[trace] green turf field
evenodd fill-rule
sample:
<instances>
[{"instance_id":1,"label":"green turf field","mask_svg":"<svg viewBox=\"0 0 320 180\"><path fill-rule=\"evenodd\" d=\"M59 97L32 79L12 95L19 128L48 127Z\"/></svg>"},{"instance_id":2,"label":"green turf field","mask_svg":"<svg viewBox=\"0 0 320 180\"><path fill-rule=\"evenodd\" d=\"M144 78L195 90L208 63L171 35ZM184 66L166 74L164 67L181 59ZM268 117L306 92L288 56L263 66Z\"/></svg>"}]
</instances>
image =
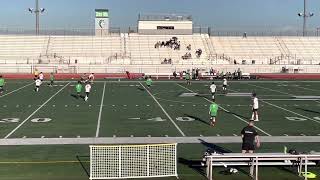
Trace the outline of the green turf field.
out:
<instances>
[{"instance_id":1,"label":"green turf field","mask_svg":"<svg viewBox=\"0 0 320 180\"><path fill-rule=\"evenodd\" d=\"M178 156L187 160L200 158L205 146L198 144L187 144L195 142L187 138L208 138L209 143L224 142L223 137L230 137L225 147L231 146L232 151L239 151L240 145L235 143L241 142L240 131L247 123L251 116L251 97L226 95L221 90L222 82L217 80L218 92L215 97L220 109L218 113L216 128L210 127L208 111L211 99L209 88L211 82L207 81L195 82L188 86L184 81L155 81L149 90L143 81L100 81L94 83L88 102L75 97L75 82L59 81L51 88L44 83L36 94L33 90L34 86L32 81L25 81L9 80L6 85L4 94L0 97L0 135L3 139L2 145L8 140L15 139L19 140L40 139L60 138L62 143L66 138L85 140L94 137L106 138L107 140L127 137L126 143L141 142L152 142L153 137L160 137L165 141L173 137L180 137L183 144L179 145ZM256 92L260 101L259 116L260 121L255 124L261 139L275 144L263 146L257 151L264 152L281 152L283 146L277 143L313 142L320 140L320 105L319 96L320 82L316 81L229 81L228 93L247 93ZM75 155L79 154L84 156L83 166L87 166L88 154L88 145L40 145L23 146L17 140L16 145L22 146L4 146L1 151L8 154L0 159L2 179L89 179ZM185 179L202 179L201 173L185 164L183 160L179 163L179 174ZM311 143L306 146L300 143L299 147L319 150L319 147ZM294 175L280 172L282 179L293 179ZM242 179L239 177L232 177L216 174L221 179ZM35 164L24 164L21 162L39 162L43 163ZM197 93L197 96L186 96L186 93ZM20 169L24 169L23 176L19 175ZM45 161L51 161L47 165L43 165ZM136 138L144 138L136 142ZM63 174L70 171L70 175ZM243 174L245 178L249 178Z\"/></svg>"}]
</instances>

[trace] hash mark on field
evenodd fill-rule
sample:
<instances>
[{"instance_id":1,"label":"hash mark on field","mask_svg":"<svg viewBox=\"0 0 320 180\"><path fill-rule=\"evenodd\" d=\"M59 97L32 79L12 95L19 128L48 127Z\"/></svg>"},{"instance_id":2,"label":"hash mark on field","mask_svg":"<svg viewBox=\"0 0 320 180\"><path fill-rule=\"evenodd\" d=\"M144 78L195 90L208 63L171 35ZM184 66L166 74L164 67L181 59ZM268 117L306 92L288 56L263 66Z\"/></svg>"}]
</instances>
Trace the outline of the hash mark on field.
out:
<instances>
[{"instance_id":1,"label":"hash mark on field","mask_svg":"<svg viewBox=\"0 0 320 180\"><path fill-rule=\"evenodd\" d=\"M2 106L5 108L8 106L6 105Z\"/></svg>"},{"instance_id":2,"label":"hash mark on field","mask_svg":"<svg viewBox=\"0 0 320 180\"><path fill-rule=\"evenodd\" d=\"M75 106L79 107L79 105L77 105Z\"/></svg>"},{"instance_id":3,"label":"hash mark on field","mask_svg":"<svg viewBox=\"0 0 320 180\"><path fill-rule=\"evenodd\" d=\"M233 134L233 136L239 136L237 134Z\"/></svg>"},{"instance_id":4,"label":"hash mark on field","mask_svg":"<svg viewBox=\"0 0 320 180\"><path fill-rule=\"evenodd\" d=\"M147 105L145 106L149 106L151 105Z\"/></svg>"},{"instance_id":5,"label":"hash mark on field","mask_svg":"<svg viewBox=\"0 0 320 180\"><path fill-rule=\"evenodd\" d=\"M54 107L57 105L52 105Z\"/></svg>"},{"instance_id":6,"label":"hash mark on field","mask_svg":"<svg viewBox=\"0 0 320 180\"><path fill-rule=\"evenodd\" d=\"M18 106L20 105L16 105L16 108L20 107Z\"/></svg>"},{"instance_id":7,"label":"hash mark on field","mask_svg":"<svg viewBox=\"0 0 320 180\"><path fill-rule=\"evenodd\" d=\"M65 107L68 107L68 105L65 105Z\"/></svg>"},{"instance_id":8,"label":"hash mark on field","mask_svg":"<svg viewBox=\"0 0 320 180\"><path fill-rule=\"evenodd\" d=\"M172 107L174 105L169 105Z\"/></svg>"},{"instance_id":9,"label":"hash mark on field","mask_svg":"<svg viewBox=\"0 0 320 180\"><path fill-rule=\"evenodd\" d=\"M140 105L135 105L137 107Z\"/></svg>"}]
</instances>

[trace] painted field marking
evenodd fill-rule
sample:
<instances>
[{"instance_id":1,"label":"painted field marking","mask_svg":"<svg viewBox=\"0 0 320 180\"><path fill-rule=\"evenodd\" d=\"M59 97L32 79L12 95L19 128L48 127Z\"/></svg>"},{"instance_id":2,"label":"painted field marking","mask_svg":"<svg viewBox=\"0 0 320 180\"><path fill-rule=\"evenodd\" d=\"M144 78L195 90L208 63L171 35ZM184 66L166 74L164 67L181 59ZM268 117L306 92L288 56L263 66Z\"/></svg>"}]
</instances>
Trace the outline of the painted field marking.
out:
<instances>
[{"instance_id":1,"label":"painted field marking","mask_svg":"<svg viewBox=\"0 0 320 180\"><path fill-rule=\"evenodd\" d=\"M4 97L18 91L25 88L26 87L31 86L29 85L35 84L33 82L29 84L28 84L17 89L9 92L0 96L0 98Z\"/></svg>"},{"instance_id":2,"label":"painted field marking","mask_svg":"<svg viewBox=\"0 0 320 180\"><path fill-rule=\"evenodd\" d=\"M267 90L280 93L283 94L290 95L291 96L295 96L295 95L288 93L287 93L280 91L269 88L268 88L261 86L248 83L248 85L256 87Z\"/></svg>"},{"instance_id":3,"label":"painted field marking","mask_svg":"<svg viewBox=\"0 0 320 180\"><path fill-rule=\"evenodd\" d=\"M58 91L53 95L39 107L31 114L23 121L14 129L3 138L6 139L9 137L16 131L24 124L35 114L50 101L58 94L70 84L70 82L65 85Z\"/></svg>"},{"instance_id":4,"label":"painted field marking","mask_svg":"<svg viewBox=\"0 0 320 180\"><path fill-rule=\"evenodd\" d=\"M271 106L275 107L284 111L286 111L299 116L315 122L318 123L320 123L320 121L319 121L315 119L310 118L301 114L295 112L279 106L268 102L263 100L259 100Z\"/></svg>"},{"instance_id":5,"label":"painted field marking","mask_svg":"<svg viewBox=\"0 0 320 180\"><path fill-rule=\"evenodd\" d=\"M139 83L148 93L158 105L162 110L164 113L169 119L176 128L178 130L182 136L186 136L182 130L180 128L174 121L172 118L166 111L154 96L140 81Z\"/></svg>"},{"instance_id":6,"label":"painted field marking","mask_svg":"<svg viewBox=\"0 0 320 180\"><path fill-rule=\"evenodd\" d=\"M100 107L98 118L97 126L96 131L96 137L99 137L100 126L102 113L104 99L105 93L106 82L104 82L104 85L102 95Z\"/></svg>"},{"instance_id":7,"label":"painted field marking","mask_svg":"<svg viewBox=\"0 0 320 180\"><path fill-rule=\"evenodd\" d=\"M273 136L260 128L256 126L254 126L254 127L263 133L268 136ZM234 114L232 114L232 115L243 122L247 124L249 122L240 117ZM190 91L191 92L195 92L179 84L176 84L179 86L185 89L186 90ZM220 108L226 112L231 112L226 109L219 105ZM213 102L205 97L202 98L211 103Z\"/></svg>"},{"instance_id":8,"label":"painted field marking","mask_svg":"<svg viewBox=\"0 0 320 180\"><path fill-rule=\"evenodd\" d=\"M265 103L269 105L285 111L292 113L299 116L315 122L318 123L320 123L320 120L310 118L295 112L282 107L276 105L268 102L264 100L260 99L260 101ZM258 87L263 88L265 87L260 86L256 86ZM271 90L273 89L266 88L266 89ZM279 91L281 93L285 93L280 91ZM282 106L286 106L288 105L284 105ZM234 91L233 89L232 91ZM292 120L291 118L290 120Z\"/></svg>"}]
</instances>

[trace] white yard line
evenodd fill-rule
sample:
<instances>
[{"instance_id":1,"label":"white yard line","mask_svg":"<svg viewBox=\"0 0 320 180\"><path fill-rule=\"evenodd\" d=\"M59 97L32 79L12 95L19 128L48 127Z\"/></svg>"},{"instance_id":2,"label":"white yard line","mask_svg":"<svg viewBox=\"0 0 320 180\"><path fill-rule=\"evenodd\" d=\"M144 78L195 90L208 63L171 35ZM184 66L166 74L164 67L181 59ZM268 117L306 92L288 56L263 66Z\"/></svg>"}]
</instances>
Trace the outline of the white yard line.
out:
<instances>
[{"instance_id":1,"label":"white yard line","mask_svg":"<svg viewBox=\"0 0 320 180\"><path fill-rule=\"evenodd\" d=\"M317 123L320 123L320 121L313 119L303 115L287 109L271 103L267 102L263 100L259 100L269 105L277 108L291 113L307 119L313 121Z\"/></svg>"},{"instance_id":2,"label":"white yard line","mask_svg":"<svg viewBox=\"0 0 320 180\"><path fill-rule=\"evenodd\" d=\"M139 83L148 93L158 105L162 110L164 113L169 119L176 128L180 133L182 136L186 136L184 133L174 121L171 117L165 110L162 106L150 91L140 82Z\"/></svg>"},{"instance_id":3,"label":"white yard line","mask_svg":"<svg viewBox=\"0 0 320 180\"><path fill-rule=\"evenodd\" d=\"M99 114L98 119L96 133L96 137L99 137L100 126L101 122L101 118L103 106L105 93L106 82L104 82L104 85L102 95L101 101Z\"/></svg>"},{"instance_id":4,"label":"white yard line","mask_svg":"<svg viewBox=\"0 0 320 180\"><path fill-rule=\"evenodd\" d=\"M269 88L267 88L265 87L252 84L247 83L249 84L248 85L256 87L267 90L280 93L283 94L290 95L291 96L295 96L295 95L288 93L276 90Z\"/></svg>"},{"instance_id":5,"label":"white yard line","mask_svg":"<svg viewBox=\"0 0 320 180\"><path fill-rule=\"evenodd\" d=\"M260 128L256 126L254 126L254 127L263 133L268 136L272 136L272 135L266 132ZM232 115L243 122L247 124L249 122L240 117L234 114L232 114ZM176 84L179 86L189 91L190 92L196 93L195 92L179 84ZM220 108L226 112L231 112L229 111L220 105L219 106ZM202 98L211 103L212 103L212 101L204 97Z\"/></svg>"},{"instance_id":6,"label":"white yard line","mask_svg":"<svg viewBox=\"0 0 320 180\"><path fill-rule=\"evenodd\" d=\"M31 85L35 83L33 82L29 84L28 84L17 89L9 92L5 94L4 94L1 96L0 97L1 98L11 94L25 88L26 87L30 86Z\"/></svg>"},{"instance_id":7,"label":"white yard line","mask_svg":"<svg viewBox=\"0 0 320 180\"><path fill-rule=\"evenodd\" d=\"M320 123L320 121L318 120L313 119L303 115L287 109L277 105L270 103L265 100L261 100L260 98L260 101L265 103L269 105L277 108L291 113L307 119L311 121L313 121L317 123ZM267 89L272 91L277 91L275 90L269 88L267 88L260 86L252 85L250 86L255 86L260 88ZM287 94L290 95L290 94L279 91L276 92L278 92L283 94ZM294 96L296 95L291 95ZM317 102L316 100L315 102Z\"/></svg>"},{"instance_id":8,"label":"white yard line","mask_svg":"<svg viewBox=\"0 0 320 180\"><path fill-rule=\"evenodd\" d=\"M247 85L253 86L264 89L276 92L283 94L289 95L291 96L295 96L297 95L287 93L280 91L269 88L267 88L265 87L252 84L247 83L249 84ZM299 88L301 88L307 90L311 90L312 92L313 89L296 86ZM313 100L314 102L319 103L320 103L318 100ZM314 91L316 91L315 89Z\"/></svg>"},{"instance_id":9,"label":"white yard line","mask_svg":"<svg viewBox=\"0 0 320 180\"><path fill-rule=\"evenodd\" d=\"M9 137L16 131L24 124L36 113L43 107L52 99L65 88L71 83L69 82L53 95L38 108L23 121L14 129L3 138L6 139Z\"/></svg>"}]
</instances>

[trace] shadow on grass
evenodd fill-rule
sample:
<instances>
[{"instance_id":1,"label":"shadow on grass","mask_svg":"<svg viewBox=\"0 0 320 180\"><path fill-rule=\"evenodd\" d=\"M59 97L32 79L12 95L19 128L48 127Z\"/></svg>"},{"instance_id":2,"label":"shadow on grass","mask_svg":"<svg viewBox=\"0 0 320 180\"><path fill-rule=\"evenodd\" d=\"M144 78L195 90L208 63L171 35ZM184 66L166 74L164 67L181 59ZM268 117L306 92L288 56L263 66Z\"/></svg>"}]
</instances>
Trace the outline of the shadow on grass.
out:
<instances>
[{"instance_id":1,"label":"shadow on grass","mask_svg":"<svg viewBox=\"0 0 320 180\"><path fill-rule=\"evenodd\" d=\"M216 144L210 143L207 142L202 139L198 139L202 145L206 147L212 152L216 152L222 154L227 153L231 153L233 152L229 149L223 147ZM244 174L248 176L250 176L250 173L245 170L238 167L234 167ZM221 171L218 173L227 175L229 174L227 170L228 169L226 169ZM230 168L229 166L228 168Z\"/></svg>"},{"instance_id":2,"label":"shadow on grass","mask_svg":"<svg viewBox=\"0 0 320 180\"><path fill-rule=\"evenodd\" d=\"M142 87L138 87L137 89L141 91L145 91L146 90Z\"/></svg>"},{"instance_id":3,"label":"shadow on grass","mask_svg":"<svg viewBox=\"0 0 320 180\"><path fill-rule=\"evenodd\" d=\"M307 112L315 113L316 114L320 114L320 112L307 109L301 108L297 108L295 109L301 110Z\"/></svg>"},{"instance_id":4,"label":"shadow on grass","mask_svg":"<svg viewBox=\"0 0 320 180\"><path fill-rule=\"evenodd\" d=\"M210 126L210 123L206 121L201 119L201 118L187 114L184 114L184 116L189 117L196 120L197 121L198 121L209 126Z\"/></svg>"},{"instance_id":5,"label":"shadow on grass","mask_svg":"<svg viewBox=\"0 0 320 180\"><path fill-rule=\"evenodd\" d=\"M78 98L84 99L86 97L82 95L79 96L75 94L72 94L70 95L76 99L80 99Z\"/></svg>"},{"instance_id":6,"label":"shadow on grass","mask_svg":"<svg viewBox=\"0 0 320 180\"><path fill-rule=\"evenodd\" d=\"M87 162L90 161L90 156L81 156L77 155L76 157L80 164L83 169L88 177L90 177L90 172L89 174L90 170L90 163Z\"/></svg>"}]
</instances>

